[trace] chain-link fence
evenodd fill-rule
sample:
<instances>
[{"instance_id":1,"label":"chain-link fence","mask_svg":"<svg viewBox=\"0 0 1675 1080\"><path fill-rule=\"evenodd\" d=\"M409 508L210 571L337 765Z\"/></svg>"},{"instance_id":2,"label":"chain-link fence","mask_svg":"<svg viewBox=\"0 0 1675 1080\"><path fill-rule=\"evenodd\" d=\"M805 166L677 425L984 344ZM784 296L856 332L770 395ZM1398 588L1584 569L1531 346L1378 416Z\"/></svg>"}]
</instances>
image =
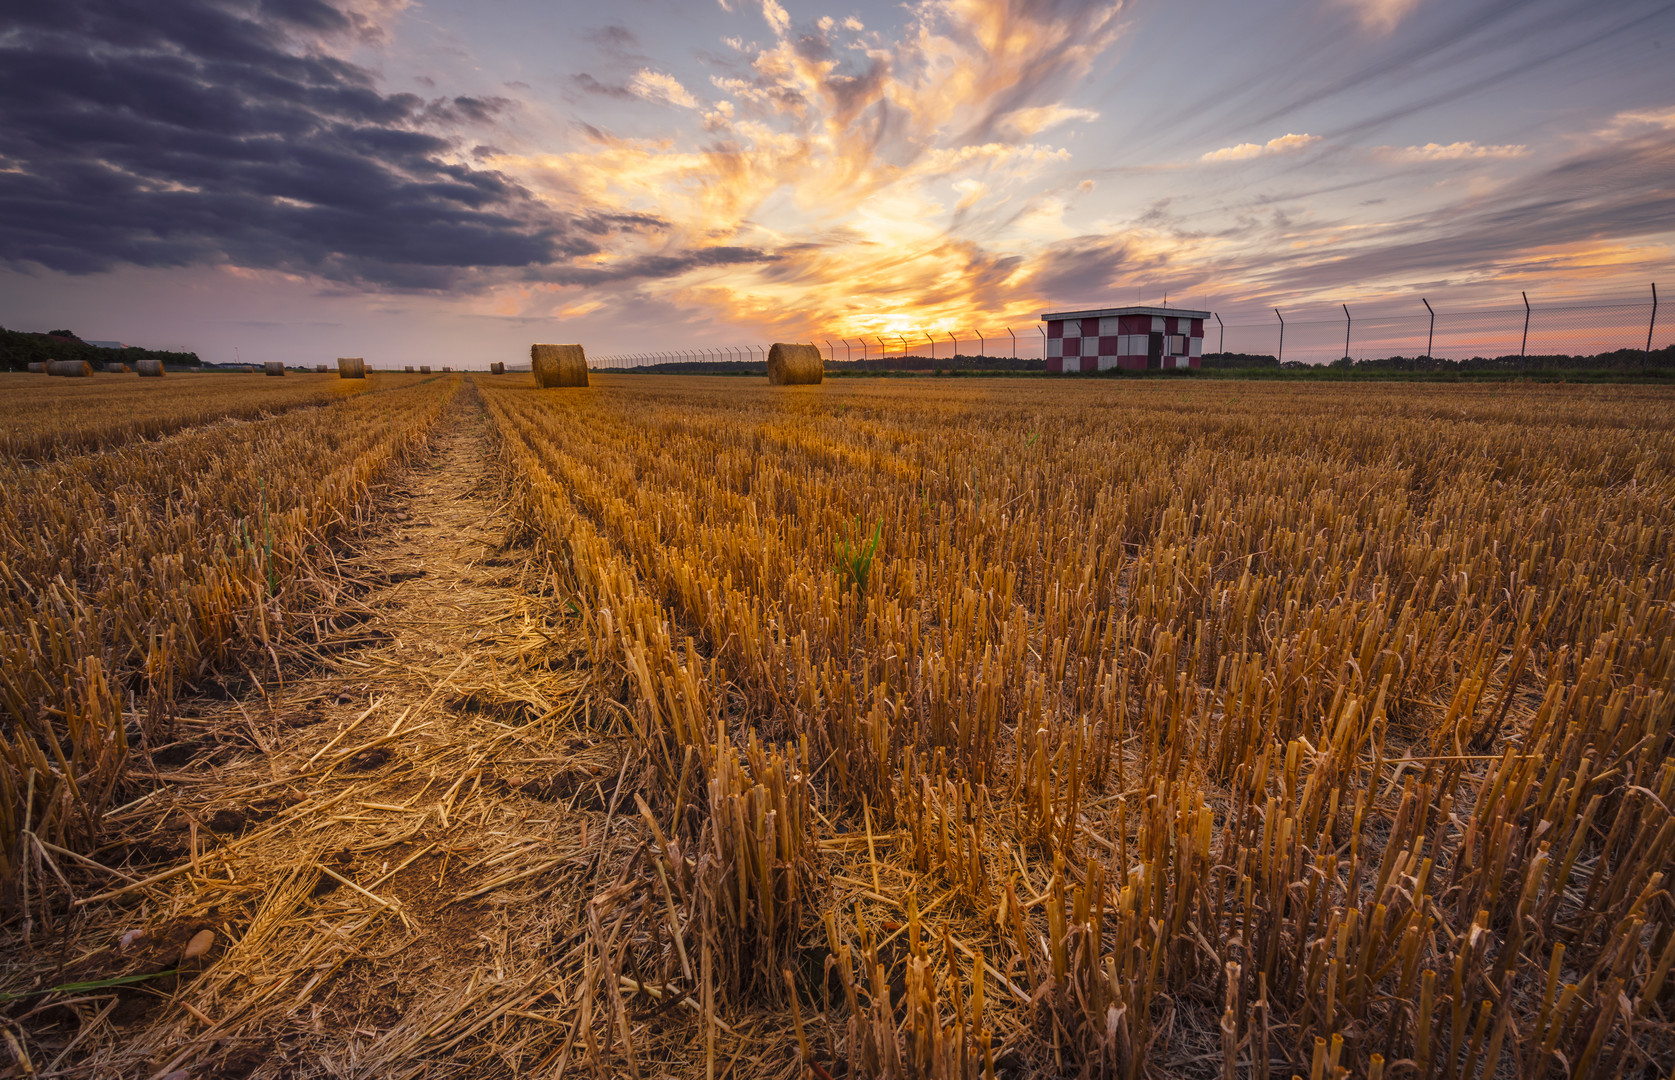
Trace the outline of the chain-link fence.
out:
<instances>
[{"instance_id":1,"label":"chain-link fence","mask_svg":"<svg viewBox=\"0 0 1675 1080\"><path fill-rule=\"evenodd\" d=\"M1543 366L1585 358L1631 366L1636 359L1667 367L1674 357L1658 355L1675 349L1675 318L1659 308L1654 285L1643 300L1613 298L1545 304L1519 297L1516 305L1454 308L1438 298L1368 301L1353 305L1275 310L1271 318L1224 321L1216 314L1205 320L1203 351L1208 366L1322 364L1403 359L1416 367L1451 365L1498 367ZM1010 326L858 335L816 335L809 339L835 367L877 371L976 368L991 370L1042 370L1047 344L1045 323ZM598 357L596 367L673 371L738 370L740 365L765 366L767 345L693 347Z\"/></svg>"}]
</instances>

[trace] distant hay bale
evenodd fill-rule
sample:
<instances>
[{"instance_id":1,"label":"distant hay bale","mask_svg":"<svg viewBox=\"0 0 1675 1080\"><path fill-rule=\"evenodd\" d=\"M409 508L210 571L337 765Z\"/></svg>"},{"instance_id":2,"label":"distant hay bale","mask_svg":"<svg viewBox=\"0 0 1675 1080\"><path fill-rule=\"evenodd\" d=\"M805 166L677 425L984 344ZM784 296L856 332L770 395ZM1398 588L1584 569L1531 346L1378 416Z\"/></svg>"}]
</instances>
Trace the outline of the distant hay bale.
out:
<instances>
[{"instance_id":1,"label":"distant hay bale","mask_svg":"<svg viewBox=\"0 0 1675 1080\"><path fill-rule=\"evenodd\" d=\"M364 379L366 375L364 359L358 357L350 358L340 356L337 360L338 373L342 379Z\"/></svg>"},{"instance_id":2,"label":"distant hay bale","mask_svg":"<svg viewBox=\"0 0 1675 1080\"><path fill-rule=\"evenodd\" d=\"M328 369L326 364L317 364L314 369L316 373L326 373Z\"/></svg>"},{"instance_id":3,"label":"distant hay bale","mask_svg":"<svg viewBox=\"0 0 1675 1080\"><path fill-rule=\"evenodd\" d=\"M93 373L92 365L86 361L47 361L46 366L46 373L51 376L70 377L90 377Z\"/></svg>"},{"instance_id":4,"label":"distant hay bale","mask_svg":"<svg viewBox=\"0 0 1675 1080\"><path fill-rule=\"evenodd\" d=\"M769 352L767 364L770 384L784 385L820 384L823 379L823 358L818 348L812 345L781 343L774 343Z\"/></svg>"},{"instance_id":5,"label":"distant hay bale","mask_svg":"<svg viewBox=\"0 0 1675 1080\"><path fill-rule=\"evenodd\" d=\"M263 363L263 369L266 376L283 376L287 373L283 362L273 361L268 361Z\"/></svg>"},{"instance_id":6,"label":"distant hay bale","mask_svg":"<svg viewBox=\"0 0 1675 1080\"><path fill-rule=\"evenodd\" d=\"M490 372L495 375L503 375L505 372L505 364L502 362L491 362L490 368Z\"/></svg>"},{"instance_id":7,"label":"distant hay bale","mask_svg":"<svg viewBox=\"0 0 1675 1080\"><path fill-rule=\"evenodd\" d=\"M46 374L46 364L43 362L30 362L28 366L29 373Z\"/></svg>"},{"instance_id":8,"label":"distant hay bale","mask_svg":"<svg viewBox=\"0 0 1675 1080\"><path fill-rule=\"evenodd\" d=\"M107 373L124 373L130 370L125 363L118 361L108 361L103 366L103 370Z\"/></svg>"},{"instance_id":9,"label":"distant hay bale","mask_svg":"<svg viewBox=\"0 0 1675 1080\"><path fill-rule=\"evenodd\" d=\"M580 344L532 344L531 349L532 370L537 386L542 388L563 387L585 387L589 385L588 372L585 351Z\"/></svg>"},{"instance_id":10,"label":"distant hay bale","mask_svg":"<svg viewBox=\"0 0 1675 1080\"><path fill-rule=\"evenodd\" d=\"M416 370L413 365L407 365L403 368L405 373L412 373Z\"/></svg>"},{"instance_id":11,"label":"distant hay bale","mask_svg":"<svg viewBox=\"0 0 1675 1080\"><path fill-rule=\"evenodd\" d=\"M426 374L431 374L431 367L428 365L421 365L419 369L419 373Z\"/></svg>"},{"instance_id":12,"label":"distant hay bale","mask_svg":"<svg viewBox=\"0 0 1675 1080\"><path fill-rule=\"evenodd\" d=\"M165 372L161 361L155 358L143 358L136 362L137 372L140 377L162 377Z\"/></svg>"}]
</instances>

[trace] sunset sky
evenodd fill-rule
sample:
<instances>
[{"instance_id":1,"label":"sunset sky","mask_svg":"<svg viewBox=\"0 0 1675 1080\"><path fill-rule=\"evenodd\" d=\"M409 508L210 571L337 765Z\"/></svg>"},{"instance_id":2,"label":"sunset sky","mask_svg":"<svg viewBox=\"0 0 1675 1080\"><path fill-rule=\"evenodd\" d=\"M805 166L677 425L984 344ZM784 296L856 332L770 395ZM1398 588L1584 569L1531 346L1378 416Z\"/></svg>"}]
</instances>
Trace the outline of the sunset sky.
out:
<instances>
[{"instance_id":1,"label":"sunset sky","mask_svg":"<svg viewBox=\"0 0 1675 1080\"><path fill-rule=\"evenodd\" d=\"M795 3L778 0L273 0L71 0L11 7L0 29L0 325L196 350L207 360L318 362L339 355L473 366L518 356L531 340L581 341L595 354L913 329L1027 326L1045 308L1135 303L1207 304L1232 322L1280 305L1303 311L1356 301L1386 306L1423 293L1456 306L1579 295L1638 295L1675 265L1675 4L1626 0L1299 0L1104 4L1058 0Z\"/></svg>"}]
</instances>

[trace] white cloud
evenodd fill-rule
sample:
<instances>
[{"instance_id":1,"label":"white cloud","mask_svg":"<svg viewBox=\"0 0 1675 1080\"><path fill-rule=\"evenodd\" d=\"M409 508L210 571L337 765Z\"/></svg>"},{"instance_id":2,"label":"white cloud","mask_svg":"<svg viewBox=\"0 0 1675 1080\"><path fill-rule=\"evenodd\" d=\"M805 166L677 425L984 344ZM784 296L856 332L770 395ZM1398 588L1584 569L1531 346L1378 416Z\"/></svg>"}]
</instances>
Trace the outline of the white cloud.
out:
<instances>
[{"instance_id":1,"label":"white cloud","mask_svg":"<svg viewBox=\"0 0 1675 1080\"><path fill-rule=\"evenodd\" d=\"M698 102L674 76L643 68L629 81L629 89L638 96L649 101L657 101L686 108L697 108Z\"/></svg>"},{"instance_id":2,"label":"white cloud","mask_svg":"<svg viewBox=\"0 0 1675 1080\"><path fill-rule=\"evenodd\" d=\"M1208 162L1235 161L1300 150L1314 143L1321 141L1322 137L1308 134L1289 133L1270 140L1266 143L1243 143L1209 152L1203 155L1200 160Z\"/></svg>"},{"instance_id":3,"label":"white cloud","mask_svg":"<svg viewBox=\"0 0 1675 1080\"><path fill-rule=\"evenodd\" d=\"M764 18L778 35L783 35L789 31L789 16L785 8L775 0L762 0L762 8Z\"/></svg>"},{"instance_id":4,"label":"white cloud","mask_svg":"<svg viewBox=\"0 0 1675 1080\"><path fill-rule=\"evenodd\" d=\"M1524 154L1527 148L1523 144L1484 145L1469 141L1459 141L1448 144L1428 143L1422 146L1396 147L1381 147L1376 150L1383 157L1406 161L1442 161L1494 159L1518 157Z\"/></svg>"},{"instance_id":5,"label":"white cloud","mask_svg":"<svg viewBox=\"0 0 1675 1080\"><path fill-rule=\"evenodd\" d=\"M1675 108L1659 109L1626 111L1615 114L1603 130L1606 135L1617 136L1637 132L1643 133L1648 127L1664 130L1675 130Z\"/></svg>"},{"instance_id":6,"label":"white cloud","mask_svg":"<svg viewBox=\"0 0 1675 1080\"><path fill-rule=\"evenodd\" d=\"M1046 129L1074 120L1096 120L1100 114L1094 110L1067 107L1060 105L1048 105L1014 110L1001 121L1001 127L1011 134L1021 138L1029 138Z\"/></svg>"}]
</instances>

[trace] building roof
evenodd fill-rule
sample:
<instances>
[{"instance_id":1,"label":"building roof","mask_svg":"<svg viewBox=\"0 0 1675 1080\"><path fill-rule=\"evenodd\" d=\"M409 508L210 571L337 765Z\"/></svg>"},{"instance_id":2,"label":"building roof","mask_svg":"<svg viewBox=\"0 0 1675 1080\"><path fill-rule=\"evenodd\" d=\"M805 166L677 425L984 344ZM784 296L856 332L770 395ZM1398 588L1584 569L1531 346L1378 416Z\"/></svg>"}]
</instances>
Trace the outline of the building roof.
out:
<instances>
[{"instance_id":1,"label":"building roof","mask_svg":"<svg viewBox=\"0 0 1675 1080\"><path fill-rule=\"evenodd\" d=\"M119 341L95 340L84 340L84 344L102 348L123 349L128 348L125 344Z\"/></svg>"},{"instance_id":2,"label":"building roof","mask_svg":"<svg viewBox=\"0 0 1675 1080\"><path fill-rule=\"evenodd\" d=\"M1109 308L1043 313L1038 317L1043 321L1055 321L1077 318L1100 318L1127 315L1140 315L1200 319L1212 318L1212 312L1189 309L1148 306L1126 306Z\"/></svg>"}]
</instances>

